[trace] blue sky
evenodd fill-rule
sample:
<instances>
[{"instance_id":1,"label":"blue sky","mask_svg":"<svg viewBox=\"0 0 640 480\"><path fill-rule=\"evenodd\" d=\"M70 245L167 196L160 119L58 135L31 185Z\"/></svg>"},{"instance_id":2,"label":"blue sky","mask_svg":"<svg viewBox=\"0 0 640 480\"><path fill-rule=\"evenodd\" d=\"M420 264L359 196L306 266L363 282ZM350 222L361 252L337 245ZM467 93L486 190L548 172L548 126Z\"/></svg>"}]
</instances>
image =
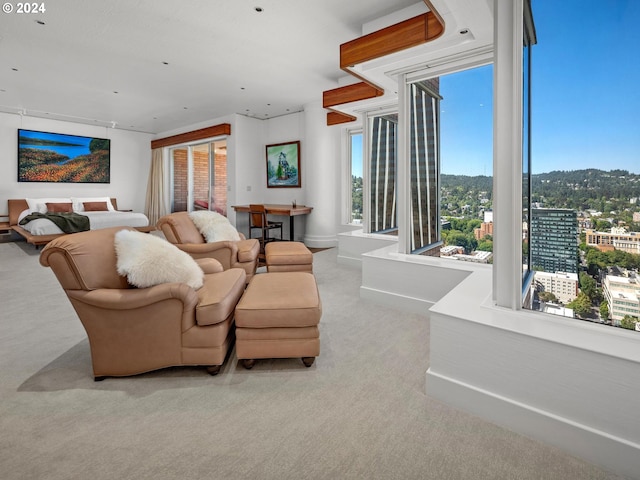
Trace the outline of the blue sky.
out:
<instances>
[{"instance_id":1,"label":"blue sky","mask_svg":"<svg viewBox=\"0 0 640 480\"><path fill-rule=\"evenodd\" d=\"M532 129L533 173L588 168L614 169L618 168L640 173L640 62L640 0L531 0L538 41L532 50ZM492 164L491 126L492 118L492 66L476 69L441 78L442 109L441 151L443 172L471 175L491 174Z\"/></svg>"}]
</instances>

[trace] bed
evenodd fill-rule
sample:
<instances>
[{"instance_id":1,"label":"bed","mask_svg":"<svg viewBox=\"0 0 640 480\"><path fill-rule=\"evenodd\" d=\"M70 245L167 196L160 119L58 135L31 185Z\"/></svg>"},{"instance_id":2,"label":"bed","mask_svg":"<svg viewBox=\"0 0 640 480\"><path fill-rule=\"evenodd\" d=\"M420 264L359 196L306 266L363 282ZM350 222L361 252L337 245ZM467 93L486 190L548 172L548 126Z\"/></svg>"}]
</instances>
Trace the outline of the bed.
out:
<instances>
[{"instance_id":1,"label":"bed","mask_svg":"<svg viewBox=\"0 0 640 480\"><path fill-rule=\"evenodd\" d=\"M118 211L116 198L86 198L26 199L8 199L9 220L10 228L36 247L44 245L55 238L66 235L59 227L49 220L42 218L30 221L25 225L20 225L20 221L30 213L37 211L36 204L40 207L40 212L44 213L42 208L46 209L42 200L54 200L58 202L71 202L73 206L73 211L89 217L90 226L92 230L117 226L126 226L133 227L142 232L149 232L155 230L155 226L150 226L148 219L145 214L128 211ZM108 210L94 211L84 211L82 204L89 200L96 204L98 200L109 200L110 204Z\"/></svg>"}]
</instances>

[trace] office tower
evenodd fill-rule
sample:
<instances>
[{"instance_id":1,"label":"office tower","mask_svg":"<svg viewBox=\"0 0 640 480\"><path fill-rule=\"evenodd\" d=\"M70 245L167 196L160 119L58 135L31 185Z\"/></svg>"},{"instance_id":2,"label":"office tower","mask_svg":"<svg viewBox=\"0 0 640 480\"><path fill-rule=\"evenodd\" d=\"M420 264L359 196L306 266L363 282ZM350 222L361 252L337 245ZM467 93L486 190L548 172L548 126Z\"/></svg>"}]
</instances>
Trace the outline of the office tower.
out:
<instances>
[{"instance_id":1,"label":"office tower","mask_svg":"<svg viewBox=\"0 0 640 480\"><path fill-rule=\"evenodd\" d=\"M577 215L575 211L566 209L532 209L530 247L533 270L540 270L553 273L558 271L570 273L578 273L578 240Z\"/></svg>"}]
</instances>

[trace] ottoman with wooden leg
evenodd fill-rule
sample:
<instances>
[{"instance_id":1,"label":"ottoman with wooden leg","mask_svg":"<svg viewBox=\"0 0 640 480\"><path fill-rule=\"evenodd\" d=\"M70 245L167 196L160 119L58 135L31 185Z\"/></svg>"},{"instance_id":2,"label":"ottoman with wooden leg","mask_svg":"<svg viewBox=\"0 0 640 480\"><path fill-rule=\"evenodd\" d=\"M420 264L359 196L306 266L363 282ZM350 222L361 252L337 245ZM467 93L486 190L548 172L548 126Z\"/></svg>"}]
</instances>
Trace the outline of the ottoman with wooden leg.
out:
<instances>
[{"instance_id":1,"label":"ottoman with wooden leg","mask_svg":"<svg viewBox=\"0 0 640 480\"><path fill-rule=\"evenodd\" d=\"M321 304L315 277L307 272L278 272L258 274L253 277L235 310L236 338L236 351L238 359L242 360L244 367L250 369L254 364L256 359L275 358L289 358L300 357L307 368L312 365L320 350L320 343L318 326L321 316Z\"/></svg>"},{"instance_id":2,"label":"ottoman with wooden leg","mask_svg":"<svg viewBox=\"0 0 640 480\"><path fill-rule=\"evenodd\" d=\"M289 241L291 242L274 242L268 243L265 247L265 259L268 272L275 272L298 271L312 272L313 254L302 242Z\"/></svg>"}]
</instances>

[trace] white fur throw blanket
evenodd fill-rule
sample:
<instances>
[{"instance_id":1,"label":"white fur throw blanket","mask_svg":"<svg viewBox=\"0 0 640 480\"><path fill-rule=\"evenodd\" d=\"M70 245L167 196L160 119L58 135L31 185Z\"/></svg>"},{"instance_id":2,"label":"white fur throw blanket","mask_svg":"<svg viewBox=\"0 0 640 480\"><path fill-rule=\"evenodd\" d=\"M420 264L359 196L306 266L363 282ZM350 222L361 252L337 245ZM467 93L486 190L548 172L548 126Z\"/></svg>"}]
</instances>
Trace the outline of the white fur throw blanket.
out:
<instances>
[{"instance_id":1,"label":"white fur throw blanket","mask_svg":"<svg viewBox=\"0 0 640 480\"><path fill-rule=\"evenodd\" d=\"M117 258L117 270L120 275L126 276L129 283L139 288L145 288L164 283L185 283L195 289L201 288L204 280L204 272L192 257L167 241L152 234L144 233L133 230L121 230L116 233L114 242Z\"/></svg>"},{"instance_id":2,"label":"white fur throw blanket","mask_svg":"<svg viewBox=\"0 0 640 480\"><path fill-rule=\"evenodd\" d=\"M204 237L208 243L220 241L237 241L241 239L236 229L229 221L226 217L216 212L204 210L190 212L189 215L196 227Z\"/></svg>"}]
</instances>

